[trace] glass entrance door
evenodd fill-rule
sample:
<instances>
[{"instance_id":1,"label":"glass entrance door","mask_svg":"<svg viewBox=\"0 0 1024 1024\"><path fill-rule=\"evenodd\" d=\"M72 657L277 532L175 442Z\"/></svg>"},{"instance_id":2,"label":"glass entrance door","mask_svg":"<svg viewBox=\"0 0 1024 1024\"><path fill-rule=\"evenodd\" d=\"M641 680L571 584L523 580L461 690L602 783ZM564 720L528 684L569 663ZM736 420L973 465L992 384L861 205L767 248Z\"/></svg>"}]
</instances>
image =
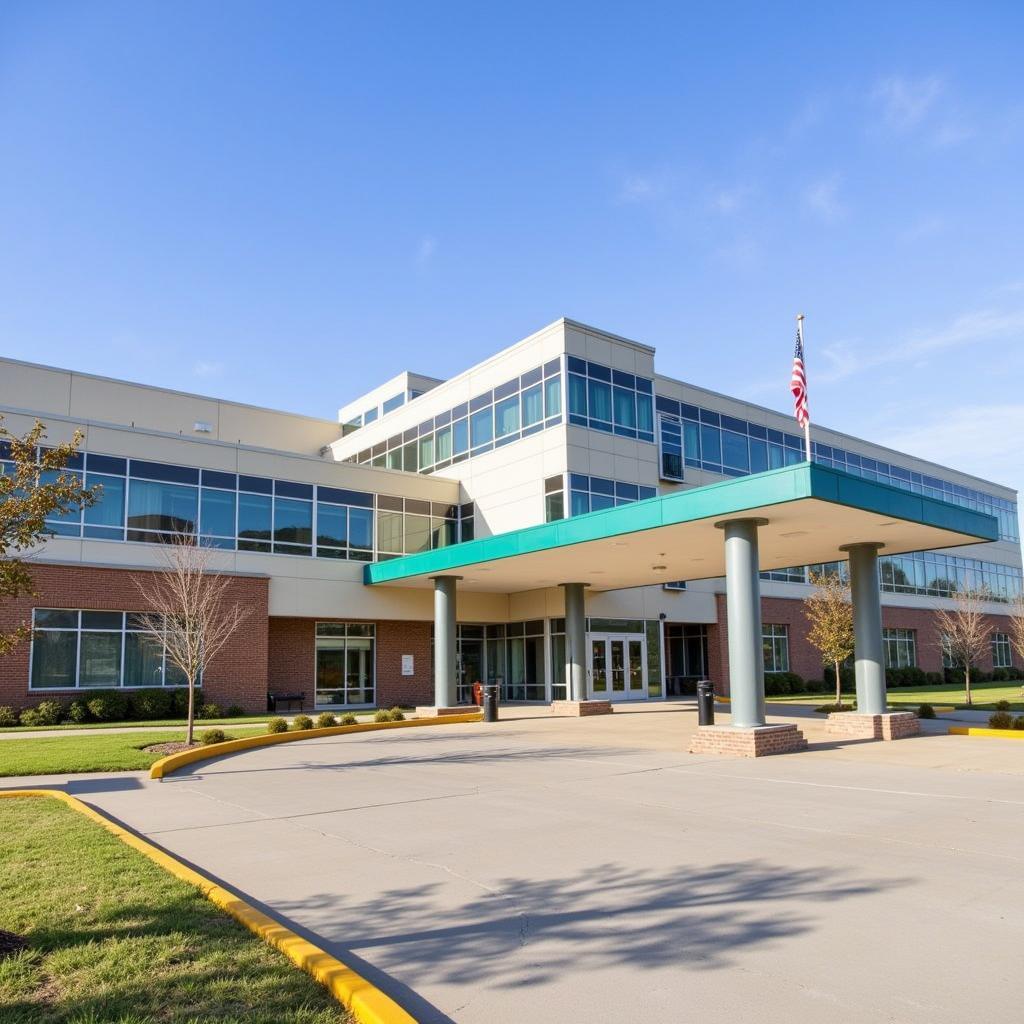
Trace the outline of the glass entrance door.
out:
<instances>
[{"instance_id":1,"label":"glass entrance door","mask_svg":"<svg viewBox=\"0 0 1024 1024\"><path fill-rule=\"evenodd\" d=\"M647 675L646 638L642 635L596 634L591 636L590 647L590 694L594 699L625 700L647 699Z\"/></svg>"},{"instance_id":2,"label":"glass entrance door","mask_svg":"<svg viewBox=\"0 0 1024 1024\"><path fill-rule=\"evenodd\" d=\"M474 683L485 681L484 670L484 639L461 638L459 643L458 686L457 699L459 704L472 703L472 687Z\"/></svg>"}]
</instances>

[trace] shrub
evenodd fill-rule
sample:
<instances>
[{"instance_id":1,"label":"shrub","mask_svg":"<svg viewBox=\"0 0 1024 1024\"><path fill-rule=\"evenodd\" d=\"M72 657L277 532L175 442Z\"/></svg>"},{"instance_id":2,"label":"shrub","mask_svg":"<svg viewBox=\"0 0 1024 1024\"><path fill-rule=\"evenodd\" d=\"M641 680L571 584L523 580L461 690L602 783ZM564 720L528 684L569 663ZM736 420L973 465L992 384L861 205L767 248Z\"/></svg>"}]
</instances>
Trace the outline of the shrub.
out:
<instances>
[{"instance_id":1,"label":"shrub","mask_svg":"<svg viewBox=\"0 0 1024 1024\"><path fill-rule=\"evenodd\" d=\"M396 722L404 721L405 717L403 712L398 706L391 708L389 712L390 720Z\"/></svg>"},{"instance_id":2,"label":"shrub","mask_svg":"<svg viewBox=\"0 0 1024 1024\"><path fill-rule=\"evenodd\" d=\"M1024 715L1019 715L1014 718L1012 726L1014 730L1020 730L1024 731Z\"/></svg>"},{"instance_id":3,"label":"shrub","mask_svg":"<svg viewBox=\"0 0 1024 1024\"><path fill-rule=\"evenodd\" d=\"M995 710L998 711L1006 712L1010 711L1011 707L1010 702L1004 699L1005 700L999 700L995 705Z\"/></svg>"},{"instance_id":4,"label":"shrub","mask_svg":"<svg viewBox=\"0 0 1024 1024\"><path fill-rule=\"evenodd\" d=\"M840 673L841 691L850 692L855 691L855 674L853 668L841 666ZM825 680L830 691L834 692L835 686L835 674L833 666L825 666L824 673Z\"/></svg>"},{"instance_id":5,"label":"shrub","mask_svg":"<svg viewBox=\"0 0 1024 1024\"><path fill-rule=\"evenodd\" d=\"M995 668L992 673L991 677L992 681L1007 681L1010 677L1010 672L1005 668Z\"/></svg>"},{"instance_id":6,"label":"shrub","mask_svg":"<svg viewBox=\"0 0 1024 1024\"><path fill-rule=\"evenodd\" d=\"M340 719L340 724L344 726L354 725L358 723L357 716L350 712L342 715Z\"/></svg>"},{"instance_id":7,"label":"shrub","mask_svg":"<svg viewBox=\"0 0 1024 1024\"><path fill-rule=\"evenodd\" d=\"M926 684L930 687L939 687L943 685L945 681L943 673L932 671L926 673Z\"/></svg>"},{"instance_id":8,"label":"shrub","mask_svg":"<svg viewBox=\"0 0 1024 1024\"><path fill-rule=\"evenodd\" d=\"M313 726L313 719L309 716L304 714L300 714L295 716L292 722L292 728L299 731L311 729Z\"/></svg>"},{"instance_id":9,"label":"shrub","mask_svg":"<svg viewBox=\"0 0 1024 1024\"><path fill-rule=\"evenodd\" d=\"M12 727L18 725L18 716L12 707L8 706L0 706L0 727Z\"/></svg>"},{"instance_id":10,"label":"shrub","mask_svg":"<svg viewBox=\"0 0 1024 1024\"><path fill-rule=\"evenodd\" d=\"M162 719L172 717L175 711L175 697L173 691L157 688L148 688L133 692L131 699L133 717L144 720Z\"/></svg>"},{"instance_id":11,"label":"shrub","mask_svg":"<svg viewBox=\"0 0 1024 1024\"><path fill-rule=\"evenodd\" d=\"M765 696L780 696L789 693L789 685L784 673L769 673L765 675Z\"/></svg>"},{"instance_id":12,"label":"shrub","mask_svg":"<svg viewBox=\"0 0 1024 1024\"><path fill-rule=\"evenodd\" d=\"M827 692L829 688L828 684L823 680L808 680L805 685L808 693L818 693Z\"/></svg>"},{"instance_id":13,"label":"shrub","mask_svg":"<svg viewBox=\"0 0 1024 1024\"><path fill-rule=\"evenodd\" d=\"M86 699L86 705L90 715L98 721L104 722L124 720L127 716L128 706L128 699L123 693L113 690L98 691Z\"/></svg>"},{"instance_id":14,"label":"shrub","mask_svg":"<svg viewBox=\"0 0 1024 1024\"><path fill-rule=\"evenodd\" d=\"M319 714L316 720L316 728L328 728L336 726L338 723L336 716L329 712L324 712Z\"/></svg>"},{"instance_id":15,"label":"shrub","mask_svg":"<svg viewBox=\"0 0 1024 1024\"><path fill-rule=\"evenodd\" d=\"M268 720L267 725L267 731L272 734L277 733L282 733L288 731L288 724L285 718L277 716Z\"/></svg>"},{"instance_id":16,"label":"shrub","mask_svg":"<svg viewBox=\"0 0 1024 1024\"><path fill-rule=\"evenodd\" d=\"M1009 729L1013 727L1013 718L1008 712L1002 711L997 711L990 715L988 724L991 729Z\"/></svg>"},{"instance_id":17,"label":"shrub","mask_svg":"<svg viewBox=\"0 0 1024 1024\"><path fill-rule=\"evenodd\" d=\"M842 704L829 703L815 708L816 712L824 714L835 712L846 712L854 710L853 704L840 703Z\"/></svg>"},{"instance_id":18,"label":"shrub","mask_svg":"<svg viewBox=\"0 0 1024 1024\"><path fill-rule=\"evenodd\" d=\"M208 720L223 717L221 707L214 703L204 703L199 706L197 717L200 719Z\"/></svg>"},{"instance_id":19,"label":"shrub","mask_svg":"<svg viewBox=\"0 0 1024 1024\"><path fill-rule=\"evenodd\" d=\"M200 739L204 745L210 745L225 742L227 738L225 732L221 729L215 728L206 730L201 734Z\"/></svg>"},{"instance_id":20,"label":"shrub","mask_svg":"<svg viewBox=\"0 0 1024 1024\"><path fill-rule=\"evenodd\" d=\"M236 704L234 705L230 705L225 711L225 717L234 718L243 716L245 713L245 709L241 706Z\"/></svg>"},{"instance_id":21,"label":"shrub","mask_svg":"<svg viewBox=\"0 0 1024 1024\"><path fill-rule=\"evenodd\" d=\"M392 719L389 711L385 709L379 709L374 716L374 721L378 723L388 722Z\"/></svg>"},{"instance_id":22,"label":"shrub","mask_svg":"<svg viewBox=\"0 0 1024 1024\"><path fill-rule=\"evenodd\" d=\"M44 727L59 724L64 714L63 706L55 700L44 700L34 707L24 709L19 716L22 725L33 727Z\"/></svg>"},{"instance_id":23,"label":"shrub","mask_svg":"<svg viewBox=\"0 0 1024 1024\"><path fill-rule=\"evenodd\" d=\"M87 722L90 716L86 701L82 699L74 699L68 706L66 712L67 721L77 724L81 724Z\"/></svg>"},{"instance_id":24,"label":"shrub","mask_svg":"<svg viewBox=\"0 0 1024 1024\"><path fill-rule=\"evenodd\" d=\"M936 715L934 708L932 705L925 703L919 706L917 713L917 717L920 719L934 719Z\"/></svg>"}]
</instances>

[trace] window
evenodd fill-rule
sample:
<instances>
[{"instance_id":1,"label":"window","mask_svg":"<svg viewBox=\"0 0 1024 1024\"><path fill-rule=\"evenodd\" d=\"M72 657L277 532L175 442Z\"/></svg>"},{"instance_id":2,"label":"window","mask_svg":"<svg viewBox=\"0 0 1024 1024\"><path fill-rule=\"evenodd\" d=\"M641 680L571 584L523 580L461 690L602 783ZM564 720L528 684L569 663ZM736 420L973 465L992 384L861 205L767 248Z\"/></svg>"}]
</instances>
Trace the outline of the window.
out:
<instances>
[{"instance_id":1,"label":"window","mask_svg":"<svg viewBox=\"0 0 1024 1024\"><path fill-rule=\"evenodd\" d=\"M1006 633L994 631L991 637L993 668L1012 668L1012 653L1010 637Z\"/></svg>"},{"instance_id":2,"label":"window","mask_svg":"<svg viewBox=\"0 0 1024 1024\"><path fill-rule=\"evenodd\" d=\"M34 690L52 689L175 686L188 685L184 675L166 656L166 652L144 632L133 614L119 611L65 610L36 608L33 617L34 631L30 655L30 688Z\"/></svg>"},{"instance_id":3,"label":"window","mask_svg":"<svg viewBox=\"0 0 1024 1024\"><path fill-rule=\"evenodd\" d=\"M572 356L567 358L569 418L571 423L649 442L654 440L653 384L652 380Z\"/></svg>"},{"instance_id":4,"label":"window","mask_svg":"<svg viewBox=\"0 0 1024 1024\"><path fill-rule=\"evenodd\" d=\"M551 701L563 700L567 699L567 678L565 618L550 619L550 641L552 674L551 695Z\"/></svg>"},{"instance_id":5,"label":"window","mask_svg":"<svg viewBox=\"0 0 1024 1024\"><path fill-rule=\"evenodd\" d=\"M916 631L912 629L896 628L887 628L882 630L885 652L885 667L894 669L910 667L916 667L917 663L916 650Z\"/></svg>"},{"instance_id":6,"label":"window","mask_svg":"<svg viewBox=\"0 0 1024 1024\"><path fill-rule=\"evenodd\" d=\"M954 656L950 636L943 632L940 636L940 645L942 653L942 663L944 669L952 669L958 667L958 662Z\"/></svg>"},{"instance_id":7,"label":"window","mask_svg":"<svg viewBox=\"0 0 1024 1024\"><path fill-rule=\"evenodd\" d=\"M315 703L317 707L333 707L349 705L372 705L375 701L375 625L367 623L317 622L315 628Z\"/></svg>"},{"instance_id":8,"label":"window","mask_svg":"<svg viewBox=\"0 0 1024 1024\"><path fill-rule=\"evenodd\" d=\"M564 478L561 474L544 480L545 523L565 519L564 488Z\"/></svg>"},{"instance_id":9,"label":"window","mask_svg":"<svg viewBox=\"0 0 1024 1024\"><path fill-rule=\"evenodd\" d=\"M787 625L773 624L765 624L762 628L764 667L766 673L789 672L788 631Z\"/></svg>"},{"instance_id":10,"label":"window","mask_svg":"<svg viewBox=\"0 0 1024 1024\"><path fill-rule=\"evenodd\" d=\"M542 620L507 624L507 673L501 699L521 701L541 701L546 699L546 687L544 663L544 624Z\"/></svg>"},{"instance_id":11,"label":"window","mask_svg":"<svg viewBox=\"0 0 1024 1024\"><path fill-rule=\"evenodd\" d=\"M662 415L659 419L660 475L662 479L680 481L684 479L683 456L683 435L681 422Z\"/></svg>"},{"instance_id":12,"label":"window","mask_svg":"<svg viewBox=\"0 0 1024 1024\"><path fill-rule=\"evenodd\" d=\"M569 476L570 484L570 515L578 515L609 508L656 496L656 488L573 473Z\"/></svg>"}]
</instances>

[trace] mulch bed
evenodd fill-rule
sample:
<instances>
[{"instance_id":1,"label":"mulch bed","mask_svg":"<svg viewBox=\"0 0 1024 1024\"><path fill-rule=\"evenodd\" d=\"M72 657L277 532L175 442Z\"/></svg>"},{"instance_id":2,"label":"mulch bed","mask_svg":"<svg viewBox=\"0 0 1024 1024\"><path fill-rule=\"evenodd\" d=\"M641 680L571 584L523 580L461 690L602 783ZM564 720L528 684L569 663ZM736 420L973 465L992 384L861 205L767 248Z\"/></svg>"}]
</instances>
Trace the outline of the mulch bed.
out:
<instances>
[{"instance_id":1,"label":"mulch bed","mask_svg":"<svg viewBox=\"0 0 1024 1024\"><path fill-rule=\"evenodd\" d=\"M21 951L28 947L28 943L26 939L18 934L0 929L0 959L12 955Z\"/></svg>"},{"instance_id":2,"label":"mulch bed","mask_svg":"<svg viewBox=\"0 0 1024 1024\"><path fill-rule=\"evenodd\" d=\"M142 749L148 752L167 755L202 746L203 744L195 741L191 744L181 741L167 742L150 745Z\"/></svg>"}]
</instances>

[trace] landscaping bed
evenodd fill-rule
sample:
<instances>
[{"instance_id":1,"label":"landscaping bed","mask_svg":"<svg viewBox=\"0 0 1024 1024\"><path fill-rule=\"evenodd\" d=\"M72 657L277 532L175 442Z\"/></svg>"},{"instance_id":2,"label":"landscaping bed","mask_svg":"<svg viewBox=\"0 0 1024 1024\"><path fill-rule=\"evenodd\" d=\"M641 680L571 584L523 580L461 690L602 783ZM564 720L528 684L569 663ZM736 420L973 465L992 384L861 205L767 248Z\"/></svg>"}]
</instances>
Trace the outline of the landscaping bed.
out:
<instances>
[{"instance_id":1,"label":"landscaping bed","mask_svg":"<svg viewBox=\"0 0 1024 1024\"><path fill-rule=\"evenodd\" d=\"M58 803L40 799L0 800L0 888L4 893L4 924L13 938L0 945L0 1018L7 1024L72 1024L119 1022L135 1024L187 1024L214 1020L228 1024L351 1024L352 1017L319 985L277 952L207 901L196 888L173 877L91 821Z\"/></svg>"}]
</instances>

